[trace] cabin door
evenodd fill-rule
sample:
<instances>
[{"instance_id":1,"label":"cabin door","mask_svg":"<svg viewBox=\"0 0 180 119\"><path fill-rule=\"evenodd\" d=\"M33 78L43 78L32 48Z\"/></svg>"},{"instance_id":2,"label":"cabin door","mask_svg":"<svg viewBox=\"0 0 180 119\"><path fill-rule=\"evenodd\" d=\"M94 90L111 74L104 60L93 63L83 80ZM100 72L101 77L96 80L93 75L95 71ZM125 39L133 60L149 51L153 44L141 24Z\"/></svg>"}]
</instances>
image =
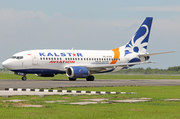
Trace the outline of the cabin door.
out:
<instances>
[{"instance_id":1,"label":"cabin door","mask_svg":"<svg viewBox=\"0 0 180 119\"><path fill-rule=\"evenodd\" d=\"M38 58L36 53L32 53L32 63L33 65L37 65L38 63Z\"/></svg>"}]
</instances>

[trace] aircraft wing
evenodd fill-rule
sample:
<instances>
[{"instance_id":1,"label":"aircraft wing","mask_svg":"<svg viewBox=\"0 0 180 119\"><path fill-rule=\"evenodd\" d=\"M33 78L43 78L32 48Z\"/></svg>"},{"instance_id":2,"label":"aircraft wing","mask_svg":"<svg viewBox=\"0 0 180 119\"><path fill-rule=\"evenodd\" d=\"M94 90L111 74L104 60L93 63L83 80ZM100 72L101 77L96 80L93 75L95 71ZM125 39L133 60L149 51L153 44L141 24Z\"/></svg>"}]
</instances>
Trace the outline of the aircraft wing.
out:
<instances>
[{"instance_id":1,"label":"aircraft wing","mask_svg":"<svg viewBox=\"0 0 180 119\"><path fill-rule=\"evenodd\" d=\"M163 52L157 53L145 54L139 54L139 56L149 56L162 54L171 53L176 52L178 51L170 51L168 52Z\"/></svg>"},{"instance_id":2,"label":"aircraft wing","mask_svg":"<svg viewBox=\"0 0 180 119\"><path fill-rule=\"evenodd\" d=\"M156 63L154 62L136 62L132 63L127 63L113 64L103 65L89 66L85 66L90 69L93 68L93 69L96 68L108 68L121 67L129 67L129 65L134 65L143 64L152 63Z\"/></svg>"}]
</instances>

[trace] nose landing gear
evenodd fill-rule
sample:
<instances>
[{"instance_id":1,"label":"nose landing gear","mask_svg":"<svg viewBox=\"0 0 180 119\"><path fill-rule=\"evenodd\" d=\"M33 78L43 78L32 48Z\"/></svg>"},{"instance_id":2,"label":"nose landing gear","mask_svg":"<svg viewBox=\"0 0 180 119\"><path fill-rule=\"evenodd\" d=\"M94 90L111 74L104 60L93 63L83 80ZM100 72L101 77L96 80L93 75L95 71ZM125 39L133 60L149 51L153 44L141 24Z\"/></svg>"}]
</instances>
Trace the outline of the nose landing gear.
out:
<instances>
[{"instance_id":1,"label":"nose landing gear","mask_svg":"<svg viewBox=\"0 0 180 119\"><path fill-rule=\"evenodd\" d=\"M27 79L26 75L25 77L24 75L22 78L22 81L26 81Z\"/></svg>"},{"instance_id":2,"label":"nose landing gear","mask_svg":"<svg viewBox=\"0 0 180 119\"><path fill-rule=\"evenodd\" d=\"M26 81L27 80L26 73L16 72L14 72L15 75L19 75L23 76L22 79L22 81Z\"/></svg>"}]
</instances>

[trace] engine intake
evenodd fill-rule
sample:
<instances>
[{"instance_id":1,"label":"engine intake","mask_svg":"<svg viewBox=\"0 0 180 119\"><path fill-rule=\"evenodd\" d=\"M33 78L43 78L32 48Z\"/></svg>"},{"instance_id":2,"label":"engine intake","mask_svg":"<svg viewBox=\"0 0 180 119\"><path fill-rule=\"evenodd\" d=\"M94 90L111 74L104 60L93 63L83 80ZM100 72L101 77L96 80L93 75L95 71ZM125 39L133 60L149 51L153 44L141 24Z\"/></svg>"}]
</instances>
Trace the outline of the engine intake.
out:
<instances>
[{"instance_id":1,"label":"engine intake","mask_svg":"<svg viewBox=\"0 0 180 119\"><path fill-rule=\"evenodd\" d=\"M88 69L86 67L72 66L68 68L67 67L66 74L69 78L84 78L88 77L89 73L90 74Z\"/></svg>"}]
</instances>

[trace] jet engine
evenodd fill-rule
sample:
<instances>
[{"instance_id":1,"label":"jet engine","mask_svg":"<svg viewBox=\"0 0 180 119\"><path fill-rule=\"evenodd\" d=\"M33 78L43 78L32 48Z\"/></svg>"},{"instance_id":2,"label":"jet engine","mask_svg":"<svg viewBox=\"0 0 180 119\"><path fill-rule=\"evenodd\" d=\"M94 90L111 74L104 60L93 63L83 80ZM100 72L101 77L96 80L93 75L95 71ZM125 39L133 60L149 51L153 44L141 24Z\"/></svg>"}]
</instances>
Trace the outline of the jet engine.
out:
<instances>
[{"instance_id":1,"label":"jet engine","mask_svg":"<svg viewBox=\"0 0 180 119\"><path fill-rule=\"evenodd\" d=\"M68 67L66 71L66 75L70 78L84 78L88 77L89 73L90 74L89 70L85 67L75 66L70 66L72 67Z\"/></svg>"}]
</instances>

